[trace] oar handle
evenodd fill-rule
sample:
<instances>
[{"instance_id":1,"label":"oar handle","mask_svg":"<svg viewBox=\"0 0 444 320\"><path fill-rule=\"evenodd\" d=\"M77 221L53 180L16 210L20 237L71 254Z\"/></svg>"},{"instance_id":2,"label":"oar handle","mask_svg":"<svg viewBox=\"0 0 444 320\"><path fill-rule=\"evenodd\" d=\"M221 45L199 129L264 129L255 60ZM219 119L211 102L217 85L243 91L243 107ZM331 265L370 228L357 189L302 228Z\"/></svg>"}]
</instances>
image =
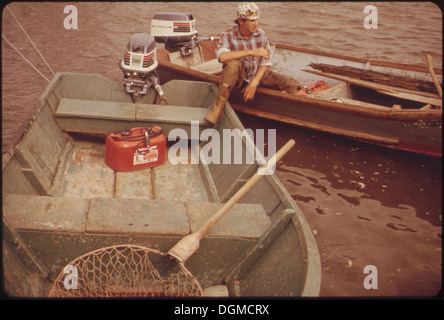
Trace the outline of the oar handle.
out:
<instances>
[{"instance_id":1,"label":"oar handle","mask_svg":"<svg viewBox=\"0 0 444 320\"><path fill-rule=\"evenodd\" d=\"M208 232L214 224L218 222L247 192L251 190L254 185L267 173L267 171L274 167L276 164L295 144L295 140L289 140L275 155L260 168L255 173L220 209L195 232L185 237L174 246L168 253L180 261L185 262L199 247L199 242Z\"/></svg>"}]
</instances>

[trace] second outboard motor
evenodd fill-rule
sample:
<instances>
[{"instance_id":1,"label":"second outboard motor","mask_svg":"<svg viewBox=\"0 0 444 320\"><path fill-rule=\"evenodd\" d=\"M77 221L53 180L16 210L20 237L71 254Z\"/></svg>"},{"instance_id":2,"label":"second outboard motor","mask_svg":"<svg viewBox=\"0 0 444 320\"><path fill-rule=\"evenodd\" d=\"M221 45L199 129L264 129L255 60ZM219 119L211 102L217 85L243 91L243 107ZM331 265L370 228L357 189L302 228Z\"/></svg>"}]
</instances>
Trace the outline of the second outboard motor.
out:
<instances>
[{"instance_id":1,"label":"second outboard motor","mask_svg":"<svg viewBox=\"0 0 444 320\"><path fill-rule=\"evenodd\" d=\"M165 49L171 52L180 51L182 56L192 55L194 52L194 47L196 46L198 33L196 26L196 21L193 16L194 15L175 12L161 12L154 15L151 21L151 33L155 38L156 42L165 44Z\"/></svg>"}]
</instances>

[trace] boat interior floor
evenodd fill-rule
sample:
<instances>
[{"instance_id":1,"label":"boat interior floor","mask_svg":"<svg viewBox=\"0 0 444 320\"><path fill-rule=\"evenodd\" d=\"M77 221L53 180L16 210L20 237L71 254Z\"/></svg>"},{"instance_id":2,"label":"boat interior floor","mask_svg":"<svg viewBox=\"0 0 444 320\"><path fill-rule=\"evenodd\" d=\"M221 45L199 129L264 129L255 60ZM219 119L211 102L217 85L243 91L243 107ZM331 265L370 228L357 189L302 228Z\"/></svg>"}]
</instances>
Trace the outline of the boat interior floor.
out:
<instances>
[{"instance_id":1,"label":"boat interior floor","mask_svg":"<svg viewBox=\"0 0 444 320\"><path fill-rule=\"evenodd\" d=\"M105 160L106 148L105 144L83 141L76 141L69 152L53 187L53 194L57 196L66 196L86 198L95 197L130 199L187 201L209 201L199 170L198 166L189 164L180 164L174 165L166 160L161 166L126 172L117 172L106 165Z\"/></svg>"},{"instance_id":2,"label":"boat interior floor","mask_svg":"<svg viewBox=\"0 0 444 320\"><path fill-rule=\"evenodd\" d=\"M204 175L196 164L172 164L167 160L160 166L127 172L117 172L108 167L105 161L106 146L102 143L77 140L71 140L66 146L65 156L59 164L51 187L46 195L26 195L3 193L4 212L18 229L49 231L146 234L185 235L198 229L223 204L210 201ZM215 236L251 238L257 238L272 224L262 205L238 203L231 210L209 234Z\"/></svg>"}]
</instances>

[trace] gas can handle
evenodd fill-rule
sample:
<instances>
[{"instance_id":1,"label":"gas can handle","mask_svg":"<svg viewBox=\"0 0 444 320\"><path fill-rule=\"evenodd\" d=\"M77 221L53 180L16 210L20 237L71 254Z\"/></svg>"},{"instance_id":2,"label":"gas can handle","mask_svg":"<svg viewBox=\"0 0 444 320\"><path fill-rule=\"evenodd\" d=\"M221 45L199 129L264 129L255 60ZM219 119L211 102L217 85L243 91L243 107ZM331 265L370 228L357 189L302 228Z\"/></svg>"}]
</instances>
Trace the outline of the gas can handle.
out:
<instances>
[{"instance_id":1,"label":"gas can handle","mask_svg":"<svg viewBox=\"0 0 444 320\"><path fill-rule=\"evenodd\" d=\"M145 130L145 142L147 149L150 145L149 132L149 130Z\"/></svg>"}]
</instances>

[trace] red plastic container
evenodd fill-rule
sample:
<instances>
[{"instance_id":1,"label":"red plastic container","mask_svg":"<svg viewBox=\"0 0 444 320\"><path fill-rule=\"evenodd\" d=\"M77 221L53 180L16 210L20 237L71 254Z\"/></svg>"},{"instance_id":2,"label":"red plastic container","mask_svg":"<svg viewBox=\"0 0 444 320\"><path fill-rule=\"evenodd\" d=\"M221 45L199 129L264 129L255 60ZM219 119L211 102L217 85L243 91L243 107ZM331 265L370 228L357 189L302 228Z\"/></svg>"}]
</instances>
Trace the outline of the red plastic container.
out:
<instances>
[{"instance_id":1,"label":"red plastic container","mask_svg":"<svg viewBox=\"0 0 444 320\"><path fill-rule=\"evenodd\" d=\"M162 132L162 128L158 126L150 128L139 127L116 133L112 133L107 136L106 143L106 152L105 161L108 166L114 170L120 172L125 172L138 170L158 166L164 163L166 146L166 137Z\"/></svg>"}]
</instances>

